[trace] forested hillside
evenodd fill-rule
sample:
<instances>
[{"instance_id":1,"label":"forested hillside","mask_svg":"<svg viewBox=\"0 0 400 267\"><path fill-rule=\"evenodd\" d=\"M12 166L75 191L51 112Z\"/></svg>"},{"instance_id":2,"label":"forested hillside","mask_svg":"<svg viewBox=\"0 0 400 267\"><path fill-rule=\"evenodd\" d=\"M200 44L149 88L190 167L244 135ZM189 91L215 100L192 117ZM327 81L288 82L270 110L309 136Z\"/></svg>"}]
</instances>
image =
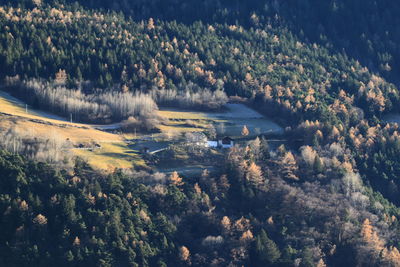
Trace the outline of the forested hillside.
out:
<instances>
[{"instance_id":1,"label":"forested hillside","mask_svg":"<svg viewBox=\"0 0 400 267\"><path fill-rule=\"evenodd\" d=\"M303 157L294 158L292 153L282 150L276 155L270 155L262 141L256 140L250 144L251 149L234 149L229 154L224 172L220 177L204 172L198 179L182 178L176 173L166 176L159 173L151 174L143 172L124 173L119 171L107 176L95 172L82 161L77 161L72 171L57 170L45 163L35 163L0 150L0 170L1 174L0 209L3 215L0 221L2 231L0 247L1 264L5 266L50 266L190 266L292 266L300 261L303 266L352 266L356 264L397 266L400 255L396 247L399 233L398 218L400 211L379 196L364 188L360 176L349 171L343 176L345 164L338 167L335 149L331 147L331 155L325 154L324 164L333 166L320 169L316 167L310 172L296 171L298 167L309 164L307 153L316 153L309 146ZM306 181L293 184L293 180ZM291 174L289 179L282 174ZM315 180L326 180L321 183Z\"/></svg>"},{"instance_id":2,"label":"forested hillside","mask_svg":"<svg viewBox=\"0 0 400 267\"><path fill-rule=\"evenodd\" d=\"M306 107L312 107L314 102L320 103L318 113L327 116L326 106L332 103L341 90L356 101L367 114L378 116L397 107L398 96L396 90L379 77L374 76L360 63L343 53L335 52L316 44L304 43L275 17L264 19L253 28L249 29L239 25L215 24L205 24L201 21L188 25L175 22L149 20L138 22L115 13L102 13L69 7L43 5L38 8L30 9L6 7L2 8L2 28L0 54L6 63L1 66L2 77L19 75L21 79L37 78L54 79L54 83L70 86L83 86L87 90L98 87L123 91L137 91L148 92L156 90L156 95L171 95L170 90L194 92L223 89L228 95L253 96L262 90L267 96L276 94L280 97L272 100L287 109L292 113L299 113L307 119L315 119L315 109ZM253 20L261 21L256 14ZM312 98L306 96L315 93Z\"/></svg>"},{"instance_id":3,"label":"forested hillside","mask_svg":"<svg viewBox=\"0 0 400 267\"><path fill-rule=\"evenodd\" d=\"M39 108L82 122L108 123L129 119L142 130L154 131L160 118L155 111L162 106L201 110L221 110L230 97L247 104L285 127L284 137L288 140L285 145L271 146L262 136L226 151L212 174L205 170L202 175L183 176L176 172L167 175L151 170L119 170L106 174L92 168L78 157L72 167L56 166L29 159L28 152L17 155L7 152L13 143L0 143L0 221L2 232L0 236L0 265L11 266L293 266L400 266L400 231L399 226L400 146L399 125L384 121L385 114L400 112L399 79L399 4L394 1L224 1L136 1L0 0L0 68L1 88ZM243 139L250 133L242 131Z\"/></svg>"},{"instance_id":4,"label":"forested hillside","mask_svg":"<svg viewBox=\"0 0 400 267\"><path fill-rule=\"evenodd\" d=\"M175 20L179 22L190 23L201 20L206 23L215 23L240 24L247 28L257 26L265 19L276 17L282 23L289 26L292 31L304 40L320 43L339 52L345 51L373 70L378 71L386 77L398 82L399 67L397 63L399 56L398 52L399 34L396 25L400 22L397 13L400 4L395 1L375 1L371 0L339 1L334 0L326 1L309 0L303 1L275 1L269 0L257 1L253 0L245 1L238 0L198 1L169 0L165 1L122 1L116 0L112 1L94 0L87 1L65 0L41 0L36 3L74 3L78 2L86 7L119 11L132 17L136 20L145 20L151 17L169 21ZM1 0L5 3L21 4L31 7L35 5L31 0L21 0L17 1ZM252 14L256 14L257 19L251 19Z\"/></svg>"}]
</instances>

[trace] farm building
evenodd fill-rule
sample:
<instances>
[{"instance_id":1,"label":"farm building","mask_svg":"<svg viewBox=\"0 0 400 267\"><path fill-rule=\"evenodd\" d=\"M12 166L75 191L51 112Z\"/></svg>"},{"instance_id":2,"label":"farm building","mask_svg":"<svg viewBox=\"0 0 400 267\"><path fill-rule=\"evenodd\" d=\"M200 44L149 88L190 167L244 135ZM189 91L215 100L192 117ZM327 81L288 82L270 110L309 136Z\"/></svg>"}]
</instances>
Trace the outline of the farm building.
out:
<instances>
[{"instance_id":1,"label":"farm building","mask_svg":"<svg viewBox=\"0 0 400 267\"><path fill-rule=\"evenodd\" d=\"M217 148L218 146L218 141L207 141L207 143L208 147L213 148Z\"/></svg>"},{"instance_id":2,"label":"farm building","mask_svg":"<svg viewBox=\"0 0 400 267\"><path fill-rule=\"evenodd\" d=\"M234 146L234 140L232 138L228 137L223 137L225 138L220 139L217 141L207 141L207 146L211 148L230 148Z\"/></svg>"},{"instance_id":3,"label":"farm building","mask_svg":"<svg viewBox=\"0 0 400 267\"><path fill-rule=\"evenodd\" d=\"M208 140L207 136L203 133L197 132L193 133L188 133L185 135L186 141L188 145L200 147L217 148L228 148L233 147L234 143L233 139L227 136L221 139L217 140Z\"/></svg>"},{"instance_id":4,"label":"farm building","mask_svg":"<svg viewBox=\"0 0 400 267\"><path fill-rule=\"evenodd\" d=\"M223 148L230 148L234 146L234 140L231 138L227 136L218 141L218 145Z\"/></svg>"}]
</instances>

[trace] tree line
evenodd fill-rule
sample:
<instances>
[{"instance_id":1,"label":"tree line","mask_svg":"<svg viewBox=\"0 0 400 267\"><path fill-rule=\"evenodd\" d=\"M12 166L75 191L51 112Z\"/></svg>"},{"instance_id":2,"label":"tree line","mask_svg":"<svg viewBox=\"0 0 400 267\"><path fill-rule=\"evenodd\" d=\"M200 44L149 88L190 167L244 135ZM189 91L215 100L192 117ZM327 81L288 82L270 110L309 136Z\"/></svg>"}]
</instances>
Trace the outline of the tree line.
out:
<instances>
[{"instance_id":1,"label":"tree line","mask_svg":"<svg viewBox=\"0 0 400 267\"><path fill-rule=\"evenodd\" d=\"M81 88L73 89L58 85L53 83L36 80L21 81L17 78L8 78L5 85L8 91L19 97L36 108L50 111L56 114L59 114L68 118L71 116L74 121L84 122L107 123L114 121L120 121L131 117L135 117L141 119L157 117L158 106L150 95L138 92L134 93L128 92L116 92L114 91L85 94Z\"/></svg>"}]
</instances>

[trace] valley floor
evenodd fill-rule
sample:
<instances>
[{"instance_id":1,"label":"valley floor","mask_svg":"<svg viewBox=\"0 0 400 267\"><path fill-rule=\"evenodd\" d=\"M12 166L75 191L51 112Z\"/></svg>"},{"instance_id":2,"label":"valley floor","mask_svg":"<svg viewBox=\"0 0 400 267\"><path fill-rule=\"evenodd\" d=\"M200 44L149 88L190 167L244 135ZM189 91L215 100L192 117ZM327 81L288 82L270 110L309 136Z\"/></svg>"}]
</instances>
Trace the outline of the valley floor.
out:
<instances>
[{"instance_id":1,"label":"valley floor","mask_svg":"<svg viewBox=\"0 0 400 267\"><path fill-rule=\"evenodd\" d=\"M96 169L111 171L117 168L152 167L159 171L169 173L178 168L181 173L200 173L203 169L214 170L213 166L204 162L194 162L186 155L181 158L179 166L165 165L157 163L168 161L169 154L164 152L172 145L187 145L186 133L197 132L209 132L212 128L217 136L229 136L233 138L241 138L241 132L244 125L249 129L248 138L254 137L262 133L270 133L279 134L284 131L280 126L243 104L227 104L223 112L200 112L169 108L159 109L159 115L163 118L163 122L158 125L159 132L146 134L138 133L125 134L120 131L121 123L115 123L107 125L99 125L75 123L51 113L33 109L21 101L4 92L0 91L0 132L5 132L12 129L25 137L34 138L50 139L55 138L61 141L66 141L71 144L67 151L76 156L81 157ZM144 147L149 152L143 153Z\"/></svg>"}]
</instances>

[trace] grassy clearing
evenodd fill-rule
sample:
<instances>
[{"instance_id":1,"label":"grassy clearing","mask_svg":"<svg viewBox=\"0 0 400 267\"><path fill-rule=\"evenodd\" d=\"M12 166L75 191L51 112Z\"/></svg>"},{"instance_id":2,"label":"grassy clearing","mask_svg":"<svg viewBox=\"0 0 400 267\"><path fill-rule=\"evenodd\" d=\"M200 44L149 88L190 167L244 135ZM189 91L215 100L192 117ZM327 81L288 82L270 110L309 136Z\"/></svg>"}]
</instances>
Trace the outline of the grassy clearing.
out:
<instances>
[{"instance_id":1,"label":"grassy clearing","mask_svg":"<svg viewBox=\"0 0 400 267\"><path fill-rule=\"evenodd\" d=\"M241 137L241 132L243 127L246 126L250 132L250 136L256 136L263 133L280 133L284 130L278 125L272 121L266 118L254 110L242 104L227 104L225 110L220 112L192 112L184 110L173 109L161 110L159 114L169 119L169 123L161 130L170 131L175 129L179 132L196 131L202 131L212 125L216 128L217 134L221 136L228 135L234 138ZM186 127L182 127L183 124Z\"/></svg>"},{"instance_id":2,"label":"grassy clearing","mask_svg":"<svg viewBox=\"0 0 400 267\"><path fill-rule=\"evenodd\" d=\"M116 168L131 168L135 166L144 166L146 165L144 161L137 153L138 152L129 148L123 141L119 143L101 143L101 148L92 151L79 149L73 149L74 154L83 158L94 168L100 169L108 171L112 171Z\"/></svg>"},{"instance_id":3,"label":"grassy clearing","mask_svg":"<svg viewBox=\"0 0 400 267\"><path fill-rule=\"evenodd\" d=\"M2 93L0 96L0 112L14 116L0 121L0 128L7 129L14 127L16 131L26 134L33 137L49 138L54 137L64 140L68 139L75 144L99 144L101 148L92 150L76 149L72 149L73 154L81 157L87 160L90 165L95 168L108 171L118 168L131 168L135 166L144 166L145 162L140 157L137 151L131 150L124 141L127 138L133 138L129 135L125 136L111 133L95 129L91 125L68 122L49 113L29 109L27 114L24 104L10 97L6 94Z\"/></svg>"},{"instance_id":4,"label":"grassy clearing","mask_svg":"<svg viewBox=\"0 0 400 267\"><path fill-rule=\"evenodd\" d=\"M204 113L200 112L180 111L175 110L171 110L165 109L167 110L161 110L159 111L159 115L168 119L190 120L207 120L209 119Z\"/></svg>"},{"instance_id":5,"label":"grassy clearing","mask_svg":"<svg viewBox=\"0 0 400 267\"><path fill-rule=\"evenodd\" d=\"M0 96L0 111L6 113L14 115L18 115L25 114L25 109L21 106L15 104L5 99Z\"/></svg>"},{"instance_id":6,"label":"grassy clearing","mask_svg":"<svg viewBox=\"0 0 400 267\"><path fill-rule=\"evenodd\" d=\"M122 136L110 133L105 132L91 128L79 128L71 126L60 126L56 124L48 124L31 121L23 119L17 119L13 118L14 122L11 124L6 120L1 120L0 125L3 128L8 128L14 125L18 129L27 133L31 136L43 137L50 136L57 136L58 138L66 140L67 139L74 143L105 142L121 142L124 140Z\"/></svg>"},{"instance_id":7,"label":"grassy clearing","mask_svg":"<svg viewBox=\"0 0 400 267\"><path fill-rule=\"evenodd\" d=\"M0 112L29 119L35 120L39 120L47 122L54 124L62 124L74 126L79 127L85 127L85 126L89 127L89 125L77 123L72 123L58 116L45 112L39 111L32 109L28 106L28 113L26 112L25 105L17 101L8 98L8 95L3 92L0 92Z\"/></svg>"},{"instance_id":8,"label":"grassy clearing","mask_svg":"<svg viewBox=\"0 0 400 267\"><path fill-rule=\"evenodd\" d=\"M185 127L174 125L160 125L159 128L162 132L167 133L178 133L195 132L200 132L205 130L203 128Z\"/></svg>"},{"instance_id":9,"label":"grassy clearing","mask_svg":"<svg viewBox=\"0 0 400 267\"><path fill-rule=\"evenodd\" d=\"M137 151L131 150L124 141L124 137L123 136L96 130L92 128L83 129L71 126L60 127L59 125L52 125L34 122L23 119L19 119L13 118L12 120L6 119L0 121L0 128L7 129L14 127L16 131L25 133L30 136L42 138L48 138L55 137L64 140L69 139L72 143L77 144L83 143L86 144L91 144L95 143L100 144L101 148L92 150L76 149L71 149L71 150L75 156L79 156L87 160L90 165L95 168L107 171L113 170L116 168L131 168L137 166L144 166L145 162L140 157Z\"/></svg>"},{"instance_id":10,"label":"grassy clearing","mask_svg":"<svg viewBox=\"0 0 400 267\"><path fill-rule=\"evenodd\" d=\"M175 133L200 132L210 127L209 126L213 123L207 115L206 113L200 112L192 112L184 110L180 111L167 109L168 110L160 110L159 115L169 120L164 125L160 125L159 128L162 132L167 133Z\"/></svg>"}]
</instances>

